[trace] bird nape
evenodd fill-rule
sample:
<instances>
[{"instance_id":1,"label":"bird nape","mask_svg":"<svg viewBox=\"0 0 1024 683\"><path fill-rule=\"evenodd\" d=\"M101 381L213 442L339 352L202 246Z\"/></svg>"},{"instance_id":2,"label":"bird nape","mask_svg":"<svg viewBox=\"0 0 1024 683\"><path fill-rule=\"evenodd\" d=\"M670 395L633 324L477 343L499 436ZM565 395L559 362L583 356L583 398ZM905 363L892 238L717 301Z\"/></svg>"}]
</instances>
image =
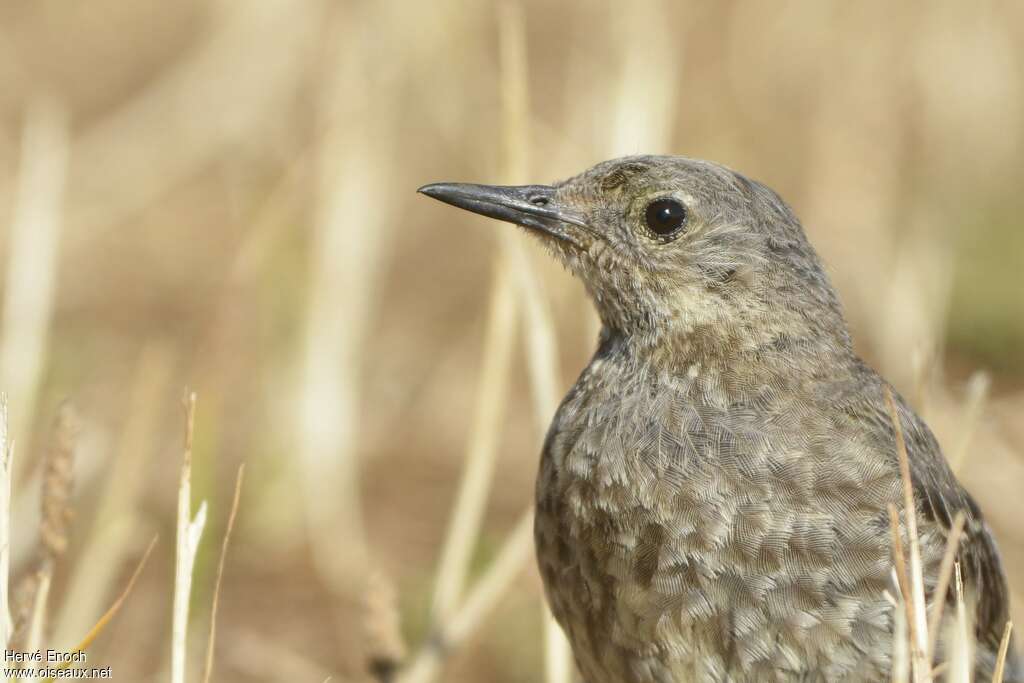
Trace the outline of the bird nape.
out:
<instances>
[{"instance_id":1,"label":"bird nape","mask_svg":"<svg viewBox=\"0 0 1024 683\"><path fill-rule=\"evenodd\" d=\"M679 157L642 156L606 161L562 183L516 187L445 183L420 187L422 193L452 205L527 228L583 282L603 323L597 352L557 411L544 445L536 490L535 536L538 560L550 607L567 635L587 683L800 680L877 681L891 677L895 610L889 506L916 516L927 603L954 599L935 593L947 537L958 512L967 517L958 555L975 625L975 675L990 681L1008 614L1009 593L993 538L977 506L954 477L930 429L899 395L894 400L908 455L916 509L905 511L893 420L885 402L889 385L854 353L839 300L796 216L772 189L717 164ZM1020 680L1022 669L1011 651L1004 680ZM940 637L935 658L943 658L946 644Z\"/></svg>"}]
</instances>

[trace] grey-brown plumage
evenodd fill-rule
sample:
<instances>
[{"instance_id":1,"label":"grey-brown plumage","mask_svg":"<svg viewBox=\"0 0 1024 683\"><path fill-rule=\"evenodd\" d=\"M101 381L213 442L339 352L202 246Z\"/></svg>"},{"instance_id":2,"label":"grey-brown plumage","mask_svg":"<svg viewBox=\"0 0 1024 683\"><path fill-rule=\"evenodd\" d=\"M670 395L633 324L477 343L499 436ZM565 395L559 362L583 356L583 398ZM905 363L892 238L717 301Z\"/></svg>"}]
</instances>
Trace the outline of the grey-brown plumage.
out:
<instances>
[{"instance_id":1,"label":"grey-brown plumage","mask_svg":"<svg viewBox=\"0 0 1024 683\"><path fill-rule=\"evenodd\" d=\"M557 411L544 446L536 492L536 548L549 602L572 645L579 667L588 683L707 681L887 681L891 668L893 610L884 593L893 589L887 505L902 503L894 433L884 397L886 383L854 354L837 297L796 217L773 191L717 164L681 158L645 156L608 161L556 186L504 187L438 183L420 190L447 203L528 227L584 282L603 322L598 351ZM930 430L898 395L896 400L910 458L929 601L952 519L962 509L968 518L960 556L977 629L976 673L988 680L1008 612L1008 590L993 540L976 505L952 475ZM1013 659L1007 681L1020 675Z\"/></svg>"}]
</instances>

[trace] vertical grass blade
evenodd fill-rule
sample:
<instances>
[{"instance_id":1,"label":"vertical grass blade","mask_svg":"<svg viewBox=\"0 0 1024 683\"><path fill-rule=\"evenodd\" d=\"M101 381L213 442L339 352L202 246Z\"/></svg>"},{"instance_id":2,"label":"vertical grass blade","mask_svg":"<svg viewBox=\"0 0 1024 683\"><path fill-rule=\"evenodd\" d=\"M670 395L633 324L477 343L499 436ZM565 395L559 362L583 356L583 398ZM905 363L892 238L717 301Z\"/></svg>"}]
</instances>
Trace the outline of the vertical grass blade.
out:
<instances>
[{"instance_id":1,"label":"vertical grass blade","mask_svg":"<svg viewBox=\"0 0 1024 683\"><path fill-rule=\"evenodd\" d=\"M238 469L233 497L228 519L222 542L220 557L218 563L211 606L209 630L204 671L202 679L203 683L210 683L213 667L213 660L215 649L215 644L218 606L228 547L231 536L235 523L239 506L244 473L244 463Z\"/></svg>"},{"instance_id":2,"label":"vertical grass blade","mask_svg":"<svg viewBox=\"0 0 1024 683\"><path fill-rule=\"evenodd\" d=\"M151 541L124 588L116 599L93 626L89 630L79 643L70 652L84 652L93 643L123 606L134 587L156 545L158 538L154 537ZM57 668L65 669L71 666L72 662L66 662ZM46 679L47 683L51 683L53 678Z\"/></svg>"},{"instance_id":3,"label":"vertical grass blade","mask_svg":"<svg viewBox=\"0 0 1024 683\"><path fill-rule=\"evenodd\" d=\"M143 525L138 507L146 484L153 450L152 435L156 427L159 405L170 383L171 373L169 352L162 347L150 347L143 352L127 399L128 416L112 462L107 463L104 488L80 553L68 567L70 575L55 621L54 643L59 647L71 647L94 622L112 593L119 588L115 583L123 565L137 549Z\"/></svg>"},{"instance_id":4,"label":"vertical grass blade","mask_svg":"<svg viewBox=\"0 0 1024 683\"><path fill-rule=\"evenodd\" d=\"M70 525L73 515L71 504L75 450L80 429L78 416L72 405L66 402L60 408L53 427L43 466L42 515L40 522L40 540L37 563L30 582L28 626L27 649L32 652L41 649L43 636L47 628L49 595L58 562L66 551L70 540Z\"/></svg>"},{"instance_id":5,"label":"vertical grass blade","mask_svg":"<svg viewBox=\"0 0 1024 683\"><path fill-rule=\"evenodd\" d=\"M8 439L8 408L6 394L0 394L0 648L7 649L9 637L12 628L10 612L9 595L10 557L10 516L11 486L14 450Z\"/></svg>"},{"instance_id":6,"label":"vertical grass blade","mask_svg":"<svg viewBox=\"0 0 1024 683\"><path fill-rule=\"evenodd\" d=\"M893 599L893 648L891 678L891 683L905 683L909 682L910 666L908 651L909 636L907 625L907 615L903 593L901 591L897 599Z\"/></svg>"},{"instance_id":7,"label":"vertical grass blade","mask_svg":"<svg viewBox=\"0 0 1024 683\"><path fill-rule=\"evenodd\" d=\"M1007 621L1000 644L992 679L992 683L1002 683L1004 678L1006 664L1013 627L1013 621Z\"/></svg>"},{"instance_id":8,"label":"vertical grass blade","mask_svg":"<svg viewBox=\"0 0 1024 683\"><path fill-rule=\"evenodd\" d=\"M948 537L945 552L940 565L937 585L932 595L932 611L928 623L929 638L928 661L933 663L937 648L946 597L952 576L955 562L966 519L964 514L961 510L956 516Z\"/></svg>"},{"instance_id":9,"label":"vertical grass blade","mask_svg":"<svg viewBox=\"0 0 1024 683\"><path fill-rule=\"evenodd\" d=\"M401 630L401 619L398 606L398 598L394 583L380 570L371 573L367 582L363 606L363 633L365 642L366 668L372 677L379 683L392 683L406 657L406 645Z\"/></svg>"},{"instance_id":10,"label":"vertical grass blade","mask_svg":"<svg viewBox=\"0 0 1024 683\"><path fill-rule=\"evenodd\" d=\"M496 260L484 347L483 365L478 384L476 406L462 476L447 533L437 574L432 622L445 622L461 597L472 552L478 535L491 484L507 396L517 313L514 290L507 260L499 256Z\"/></svg>"},{"instance_id":11,"label":"vertical grass blade","mask_svg":"<svg viewBox=\"0 0 1024 683\"><path fill-rule=\"evenodd\" d=\"M960 563L956 562L954 571L955 583L956 618L952 623L952 632L950 638L949 671L946 680L950 683L970 683L972 679L973 660L973 623L967 612Z\"/></svg>"},{"instance_id":12,"label":"vertical grass blade","mask_svg":"<svg viewBox=\"0 0 1024 683\"><path fill-rule=\"evenodd\" d=\"M610 157L641 153L669 152L675 116L676 88L683 65L680 45L685 44L688 34L685 26L665 19L670 9L662 0L638 0L612 24L612 46L620 55L618 71L612 79L616 90L608 95L612 112Z\"/></svg>"},{"instance_id":13,"label":"vertical grass blade","mask_svg":"<svg viewBox=\"0 0 1024 683\"><path fill-rule=\"evenodd\" d=\"M504 145L504 181L510 183L519 183L528 181L530 140L529 129L529 98L526 37L524 11L520 2L509 0L499 6L499 37ZM554 331L532 268L516 236L506 231L502 236L502 246L518 276L527 319L526 334L528 363L537 418L544 433L557 405L556 384L558 377ZM572 658L567 640L544 603L542 610L545 664L545 682L550 683L567 683L572 677Z\"/></svg>"},{"instance_id":14,"label":"vertical grass blade","mask_svg":"<svg viewBox=\"0 0 1024 683\"><path fill-rule=\"evenodd\" d=\"M960 473L967 459L969 450L984 408L991 384L991 380L987 373L980 371L972 373L967 383L967 394L966 403L962 413L963 417L960 423L960 432L950 460L950 465L954 472Z\"/></svg>"},{"instance_id":15,"label":"vertical grass blade","mask_svg":"<svg viewBox=\"0 0 1024 683\"><path fill-rule=\"evenodd\" d=\"M171 675L171 683L184 683L186 672L186 655L188 620L193 568L198 546L206 521L206 502L202 501L194 518L191 514L191 467L196 397L195 393L189 393L185 399L186 421L183 462L179 484L177 524L176 560L173 605Z\"/></svg>"},{"instance_id":16,"label":"vertical grass blade","mask_svg":"<svg viewBox=\"0 0 1024 683\"><path fill-rule=\"evenodd\" d=\"M363 577L367 562L367 545L362 515L359 454L361 396L366 332L374 317L377 281L390 231L388 146L391 133L390 114L374 106L381 85L371 79L363 34L338 20L327 33L333 37L325 61L329 66L321 93L318 116L325 133L317 155L317 193L310 252L310 279L306 305L306 321L296 407L306 521L317 571L324 582L341 594ZM346 551L337 553L334 539L342 539Z\"/></svg>"},{"instance_id":17,"label":"vertical grass blade","mask_svg":"<svg viewBox=\"0 0 1024 683\"><path fill-rule=\"evenodd\" d=\"M52 580L52 572L41 572L36 584L34 597L26 640L26 651L33 652L41 649L44 630L46 626L46 612ZM39 670L45 665L41 660L34 663L33 669Z\"/></svg>"},{"instance_id":18,"label":"vertical grass blade","mask_svg":"<svg viewBox=\"0 0 1024 683\"><path fill-rule=\"evenodd\" d=\"M21 150L20 167L11 228L0 340L0 382L18 410L17 416L9 430L12 436L23 439L34 415L36 394L44 366L56 279L57 262L68 155L68 123L63 107L53 100L44 97L35 101L27 112Z\"/></svg>"},{"instance_id":19,"label":"vertical grass blade","mask_svg":"<svg viewBox=\"0 0 1024 683\"><path fill-rule=\"evenodd\" d=\"M471 634L507 591L512 582L522 569L526 558L532 550L533 514L525 513L521 517L500 550L498 555L479 580L468 592L465 600L449 621L441 626L419 651L399 678L399 683L427 683L436 679L445 655L457 647Z\"/></svg>"},{"instance_id":20,"label":"vertical grass blade","mask_svg":"<svg viewBox=\"0 0 1024 683\"><path fill-rule=\"evenodd\" d=\"M909 552L908 580L910 594L906 596L908 608L908 619L911 638L910 656L915 683L926 683L932 680L931 665L928 659L929 642L923 571L917 525L915 504L908 456L901 423L891 390L886 386L885 396L894 430L904 495L904 521L907 529Z\"/></svg>"}]
</instances>

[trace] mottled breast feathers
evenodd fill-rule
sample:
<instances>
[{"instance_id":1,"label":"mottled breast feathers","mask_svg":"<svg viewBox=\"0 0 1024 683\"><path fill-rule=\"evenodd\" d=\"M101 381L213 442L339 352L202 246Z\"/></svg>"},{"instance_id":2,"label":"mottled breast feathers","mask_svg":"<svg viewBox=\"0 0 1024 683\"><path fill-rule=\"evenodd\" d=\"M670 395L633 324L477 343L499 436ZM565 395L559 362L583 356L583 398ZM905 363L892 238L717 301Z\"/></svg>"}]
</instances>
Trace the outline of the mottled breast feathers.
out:
<instances>
[{"instance_id":1,"label":"mottled breast feathers","mask_svg":"<svg viewBox=\"0 0 1024 683\"><path fill-rule=\"evenodd\" d=\"M546 441L538 483L536 535L539 561L553 611L570 638L581 670L589 683L709 680L879 680L889 675L893 614L884 592L893 590L887 504L901 505L902 496L892 423L885 411L884 382L857 360L827 377L803 376L750 384L747 391L725 390L733 378L707 367L667 375L644 367L625 345L608 342L563 402ZM978 595L976 624L980 646L995 651L1006 617L1006 587L995 548L974 503L955 480L927 426L897 397L917 498L927 590L933 590L950 523L960 509L968 516L961 554L968 586ZM980 656L979 672L992 665ZM833 408L819 410L825 395Z\"/></svg>"}]
</instances>

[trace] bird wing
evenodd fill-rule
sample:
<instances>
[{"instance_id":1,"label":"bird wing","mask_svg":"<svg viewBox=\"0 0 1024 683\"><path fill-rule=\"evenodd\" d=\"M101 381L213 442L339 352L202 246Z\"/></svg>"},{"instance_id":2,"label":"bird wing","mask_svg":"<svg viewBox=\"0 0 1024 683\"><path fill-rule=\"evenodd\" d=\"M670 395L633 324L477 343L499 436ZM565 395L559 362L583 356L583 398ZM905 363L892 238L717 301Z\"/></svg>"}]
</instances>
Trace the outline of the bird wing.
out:
<instances>
[{"instance_id":1,"label":"bird wing","mask_svg":"<svg viewBox=\"0 0 1024 683\"><path fill-rule=\"evenodd\" d=\"M948 535L959 511L965 514L964 532L959 545L958 556L965 585L974 595L976 602L976 634L979 644L997 651L1009 613L1009 592L1001 560L990 530L977 504L957 480L950 468L933 433L902 397L891 389L905 439L914 493L919 507L919 524L935 523ZM864 406L870 414L874 429L897 457L894 429L886 401L870 401L870 407ZM880 379L879 392L884 391L885 383ZM951 590L947 600L956 600Z\"/></svg>"}]
</instances>

